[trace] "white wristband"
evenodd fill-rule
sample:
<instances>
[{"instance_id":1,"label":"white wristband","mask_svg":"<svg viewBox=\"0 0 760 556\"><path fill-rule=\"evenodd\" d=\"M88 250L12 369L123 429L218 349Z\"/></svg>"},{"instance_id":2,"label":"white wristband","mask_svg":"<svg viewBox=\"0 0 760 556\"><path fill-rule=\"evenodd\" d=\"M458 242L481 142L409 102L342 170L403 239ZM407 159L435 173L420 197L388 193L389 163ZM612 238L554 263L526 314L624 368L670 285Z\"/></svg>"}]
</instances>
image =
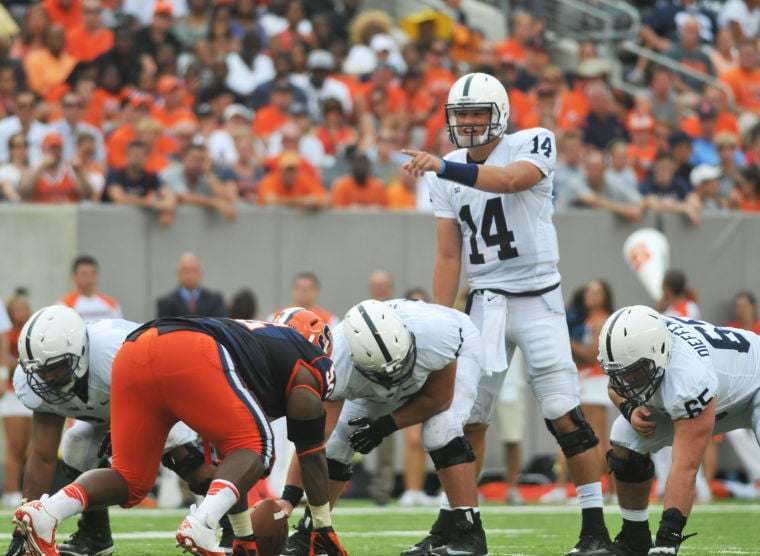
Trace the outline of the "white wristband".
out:
<instances>
[{"instance_id":1,"label":"white wristband","mask_svg":"<svg viewBox=\"0 0 760 556\"><path fill-rule=\"evenodd\" d=\"M314 529L331 526L330 504L329 503L319 506L310 505L313 524Z\"/></svg>"},{"instance_id":2,"label":"white wristband","mask_svg":"<svg viewBox=\"0 0 760 556\"><path fill-rule=\"evenodd\" d=\"M7 366L0 366L0 381L4 382L9 380L10 376L10 372Z\"/></svg>"}]
</instances>

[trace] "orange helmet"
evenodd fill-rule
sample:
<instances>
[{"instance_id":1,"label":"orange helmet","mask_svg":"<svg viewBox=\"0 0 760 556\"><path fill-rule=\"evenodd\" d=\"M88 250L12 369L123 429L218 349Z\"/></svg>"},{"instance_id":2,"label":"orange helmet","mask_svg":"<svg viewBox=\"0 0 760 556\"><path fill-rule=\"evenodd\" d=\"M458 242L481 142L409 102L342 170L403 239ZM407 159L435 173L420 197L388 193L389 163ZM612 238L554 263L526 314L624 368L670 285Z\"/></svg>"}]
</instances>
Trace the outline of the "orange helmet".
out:
<instances>
[{"instance_id":1,"label":"orange helmet","mask_svg":"<svg viewBox=\"0 0 760 556\"><path fill-rule=\"evenodd\" d=\"M276 312L271 322L287 325L294 329L312 343L324 351L328 357L331 356L333 346L332 335L328 325L321 320L315 313L302 307L287 307Z\"/></svg>"}]
</instances>

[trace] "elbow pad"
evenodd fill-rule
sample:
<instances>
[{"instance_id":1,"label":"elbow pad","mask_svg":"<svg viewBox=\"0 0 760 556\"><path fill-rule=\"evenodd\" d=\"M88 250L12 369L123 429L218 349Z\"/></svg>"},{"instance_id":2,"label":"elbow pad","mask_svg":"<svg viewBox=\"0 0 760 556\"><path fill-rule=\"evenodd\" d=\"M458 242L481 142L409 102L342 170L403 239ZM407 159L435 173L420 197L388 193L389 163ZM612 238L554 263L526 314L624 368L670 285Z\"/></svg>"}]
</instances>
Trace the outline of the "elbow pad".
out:
<instances>
[{"instance_id":1,"label":"elbow pad","mask_svg":"<svg viewBox=\"0 0 760 556\"><path fill-rule=\"evenodd\" d=\"M326 414L323 410L321 416L316 418L303 420L286 417L287 429L287 438L291 441L298 447L308 447L324 443L325 435Z\"/></svg>"}]
</instances>

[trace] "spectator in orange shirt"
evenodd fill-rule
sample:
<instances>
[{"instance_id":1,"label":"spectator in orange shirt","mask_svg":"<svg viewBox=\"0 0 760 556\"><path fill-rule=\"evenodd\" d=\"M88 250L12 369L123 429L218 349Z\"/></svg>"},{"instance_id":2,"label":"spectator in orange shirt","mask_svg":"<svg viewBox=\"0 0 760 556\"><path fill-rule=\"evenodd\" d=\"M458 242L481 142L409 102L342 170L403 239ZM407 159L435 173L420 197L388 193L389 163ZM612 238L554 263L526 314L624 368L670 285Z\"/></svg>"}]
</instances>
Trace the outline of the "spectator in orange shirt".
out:
<instances>
[{"instance_id":1,"label":"spectator in orange shirt","mask_svg":"<svg viewBox=\"0 0 760 556\"><path fill-rule=\"evenodd\" d=\"M496 52L500 57L505 56L511 57L519 64L523 63L526 55L527 45L536 35L537 28L536 23L532 15L525 11L516 11L512 17L510 37L499 43L495 47Z\"/></svg>"},{"instance_id":2,"label":"spectator in orange shirt","mask_svg":"<svg viewBox=\"0 0 760 556\"><path fill-rule=\"evenodd\" d=\"M43 151L41 164L26 174L20 183L19 192L23 200L40 203L70 203L89 199L92 195L92 189L80 167L65 161L63 154L63 137L57 133L50 133L44 139L42 145Z\"/></svg>"},{"instance_id":3,"label":"spectator in orange shirt","mask_svg":"<svg viewBox=\"0 0 760 556\"><path fill-rule=\"evenodd\" d=\"M739 169L738 174L737 186L731 193L729 200L729 208L736 209L746 212L751 212L756 213L760 212L760 169L754 165L749 165Z\"/></svg>"},{"instance_id":4,"label":"spectator in orange shirt","mask_svg":"<svg viewBox=\"0 0 760 556\"><path fill-rule=\"evenodd\" d=\"M128 144L138 137L134 127L137 121L150 115L153 104L152 98L148 95L143 93L134 93L122 101L121 116L120 124L111 132L106 141L107 166L111 168L121 168L125 166L126 160L126 151Z\"/></svg>"},{"instance_id":5,"label":"spectator in orange shirt","mask_svg":"<svg viewBox=\"0 0 760 556\"><path fill-rule=\"evenodd\" d=\"M416 194L417 188L417 183L419 178L407 172L400 172L387 188L387 195L388 201L387 208L390 210L416 210L417 206Z\"/></svg>"},{"instance_id":6,"label":"spectator in orange shirt","mask_svg":"<svg viewBox=\"0 0 760 556\"><path fill-rule=\"evenodd\" d=\"M429 93L424 89L424 75L420 68L416 67L414 68L409 68L401 78L400 90L402 93L400 111L403 118L414 126L424 126L433 111L433 100Z\"/></svg>"},{"instance_id":7,"label":"spectator in orange shirt","mask_svg":"<svg viewBox=\"0 0 760 556\"><path fill-rule=\"evenodd\" d=\"M113 32L102 24L102 4L100 0L84 0L82 4L82 19L81 23L73 27L68 28L67 35L67 49L70 54L79 61L89 62L112 48L114 41Z\"/></svg>"},{"instance_id":8,"label":"spectator in orange shirt","mask_svg":"<svg viewBox=\"0 0 760 556\"><path fill-rule=\"evenodd\" d=\"M316 128L316 135L323 145L325 154L335 157L343 156L348 150L354 147L358 144L359 138L355 127L350 125L347 118L342 104L338 99L328 98L323 105L323 123Z\"/></svg>"},{"instance_id":9,"label":"spectator in orange shirt","mask_svg":"<svg viewBox=\"0 0 760 556\"><path fill-rule=\"evenodd\" d=\"M326 190L321 182L301 169L301 158L296 151L285 151L279 158L276 169L268 174L260 181L258 191L258 205L286 206L313 209L326 208L329 204L329 200Z\"/></svg>"},{"instance_id":10,"label":"spectator in orange shirt","mask_svg":"<svg viewBox=\"0 0 760 556\"><path fill-rule=\"evenodd\" d=\"M758 317L757 300L754 294L748 291L740 291L734 297L735 320L729 323L727 326L752 331L756 334L760 334L760 320Z\"/></svg>"},{"instance_id":11,"label":"spectator in orange shirt","mask_svg":"<svg viewBox=\"0 0 760 556\"><path fill-rule=\"evenodd\" d=\"M730 111L728 103L728 99L725 92L719 88L713 85L706 85L703 92L700 103L694 111L687 117L682 120L680 128L694 138L698 137L702 134L701 127L701 120L699 114L699 106L706 104L714 106L717 112L714 133L729 132L739 136L739 130L737 117Z\"/></svg>"},{"instance_id":12,"label":"spectator in orange shirt","mask_svg":"<svg viewBox=\"0 0 760 556\"><path fill-rule=\"evenodd\" d=\"M76 140L76 153L70 161L73 167L79 167L85 176L92 189L91 201L100 202L105 183L105 170L103 164L99 163L95 161L96 146L96 139L89 133L85 131L78 133Z\"/></svg>"},{"instance_id":13,"label":"spectator in orange shirt","mask_svg":"<svg viewBox=\"0 0 760 556\"><path fill-rule=\"evenodd\" d=\"M424 80L424 90L434 98L438 98L443 91L448 91L451 86L456 80L456 75L443 63L448 57L448 46L446 42L439 39L434 39L425 50L423 56Z\"/></svg>"},{"instance_id":14,"label":"spectator in orange shirt","mask_svg":"<svg viewBox=\"0 0 760 556\"><path fill-rule=\"evenodd\" d=\"M384 185L378 178L370 174L370 161L364 153L355 153L351 159L351 173L336 180L332 187L332 204L334 208L369 207L385 208L388 204L388 195Z\"/></svg>"},{"instance_id":15,"label":"spectator in orange shirt","mask_svg":"<svg viewBox=\"0 0 760 556\"><path fill-rule=\"evenodd\" d=\"M164 129L168 129L181 120L188 120L196 122L198 118L185 106L185 100L186 92L180 80L175 75L163 75L159 79L156 85L156 91L161 97L163 102L159 105L155 106L152 112L152 117L160 122Z\"/></svg>"},{"instance_id":16,"label":"spectator in orange shirt","mask_svg":"<svg viewBox=\"0 0 760 556\"><path fill-rule=\"evenodd\" d=\"M64 83L76 64L76 59L65 51L66 43L65 30L61 25L55 24L48 28L44 47L28 55L24 60L24 64L29 87L38 94L44 97L51 92L58 86Z\"/></svg>"},{"instance_id":17,"label":"spectator in orange shirt","mask_svg":"<svg viewBox=\"0 0 760 556\"><path fill-rule=\"evenodd\" d=\"M83 8L82 0L44 0L43 5L49 16L52 23L61 25L65 28L70 29L75 27L81 23Z\"/></svg>"},{"instance_id":18,"label":"spectator in orange shirt","mask_svg":"<svg viewBox=\"0 0 760 556\"><path fill-rule=\"evenodd\" d=\"M738 67L721 75L720 80L727 84L733 91L738 111L745 112L760 113L760 62L758 58L758 46L754 39L750 39L739 45L738 56Z\"/></svg>"},{"instance_id":19,"label":"spectator in orange shirt","mask_svg":"<svg viewBox=\"0 0 760 556\"><path fill-rule=\"evenodd\" d=\"M289 107L293 103L294 97L290 85L287 81L278 81L274 86L271 95L270 104L259 109L256 114L253 123L253 132L255 136L265 141L273 133L285 124L289 119Z\"/></svg>"},{"instance_id":20,"label":"spectator in orange shirt","mask_svg":"<svg viewBox=\"0 0 760 556\"><path fill-rule=\"evenodd\" d=\"M164 135L164 127L155 119L151 117L146 117L138 121L135 125L135 130L137 138L147 145L149 154L145 164L146 170L155 173L159 173L168 167L171 161L168 157L168 153L161 148L162 142L161 140ZM163 145L168 145L164 141Z\"/></svg>"},{"instance_id":21,"label":"spectator in orange shirt","mask_svg":"<svg viewBox=\"0 0 760 556\"><path fill-rule=\"evenodd\" d=\"M628 147L628 157L636 174L637 180L642 181L651 167L656 155L658 151L656 141L653 134L655 127L655 121L652 115L647 111L636 108L629 113L627 120L627 127L631 137L631 141Z\"/></svg>"}]
</instances>

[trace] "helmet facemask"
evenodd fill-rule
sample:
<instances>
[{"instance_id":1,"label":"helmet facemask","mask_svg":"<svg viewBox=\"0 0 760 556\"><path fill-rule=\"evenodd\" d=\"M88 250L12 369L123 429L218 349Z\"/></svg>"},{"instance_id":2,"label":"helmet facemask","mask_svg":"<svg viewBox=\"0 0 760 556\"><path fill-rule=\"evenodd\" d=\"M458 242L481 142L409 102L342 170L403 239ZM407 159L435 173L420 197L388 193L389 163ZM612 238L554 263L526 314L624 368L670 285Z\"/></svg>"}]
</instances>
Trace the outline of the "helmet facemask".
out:
<instances>
[{"instance_id":1,"label":"helmet facemask","mask_svg":"<svg viewBox=\"0 0 760 556\"><path fill-rule=\"evenodd\" d=\"M19 362L26 374L27 382L34 393L47 402L53 404L59 404L67 402L73 398L75 394L73 388L78 377L77 372L81 358L71 353L67 353L56 357L53 357L43 362L36 360L28 360Z\"/></svg>"},{"instance_id":2,"label":"helmet facemask","mask_svg":"<svg viewBox=\"0 0 760 556\"><path fill-rule=\"evenodd\" d=\"M379 368L372 368L364 367L354 362L353 365L356 370L367 379L388 388L401 384L410 377L414 369L416 362L416 344L414 334L409 330L411 344L403 359L391 361L383 365Z\"/></svg>"},{"instance_id":3,"label":"helmet facemask","mask_svg":"<svg viewBox=\"0 0 760 556\"><path fill-rule=\"evenodd\" d=\"M450 142L458 148L470 148L479 147L490 143L500 138L506 131L502 123L502 116L496 103L492 102L468 103L464 104L454 103L446 104L445 110ZM466 111L475 111L478 110L489 110L491 115L489 124L475 125L471 123L461 124L457 123L457 112ZM464 129L475 129L483 127L483 134L464 133Z\"/></svg>"},{"instance_id":4,"label":"helmet facemask","mask_svg":"<svg viewBox=\"0 0 760 556\"><path fill-rule=\"evenodd\" d=\"M612 362L607 363L600 361L604 372L609 376L612 389L620 396L639 405L645 404L654 394L664 378L665 368L657 366L654 360L644 357L627 366L623 367L620 363Z\"/></svg>"}]
</instances>

